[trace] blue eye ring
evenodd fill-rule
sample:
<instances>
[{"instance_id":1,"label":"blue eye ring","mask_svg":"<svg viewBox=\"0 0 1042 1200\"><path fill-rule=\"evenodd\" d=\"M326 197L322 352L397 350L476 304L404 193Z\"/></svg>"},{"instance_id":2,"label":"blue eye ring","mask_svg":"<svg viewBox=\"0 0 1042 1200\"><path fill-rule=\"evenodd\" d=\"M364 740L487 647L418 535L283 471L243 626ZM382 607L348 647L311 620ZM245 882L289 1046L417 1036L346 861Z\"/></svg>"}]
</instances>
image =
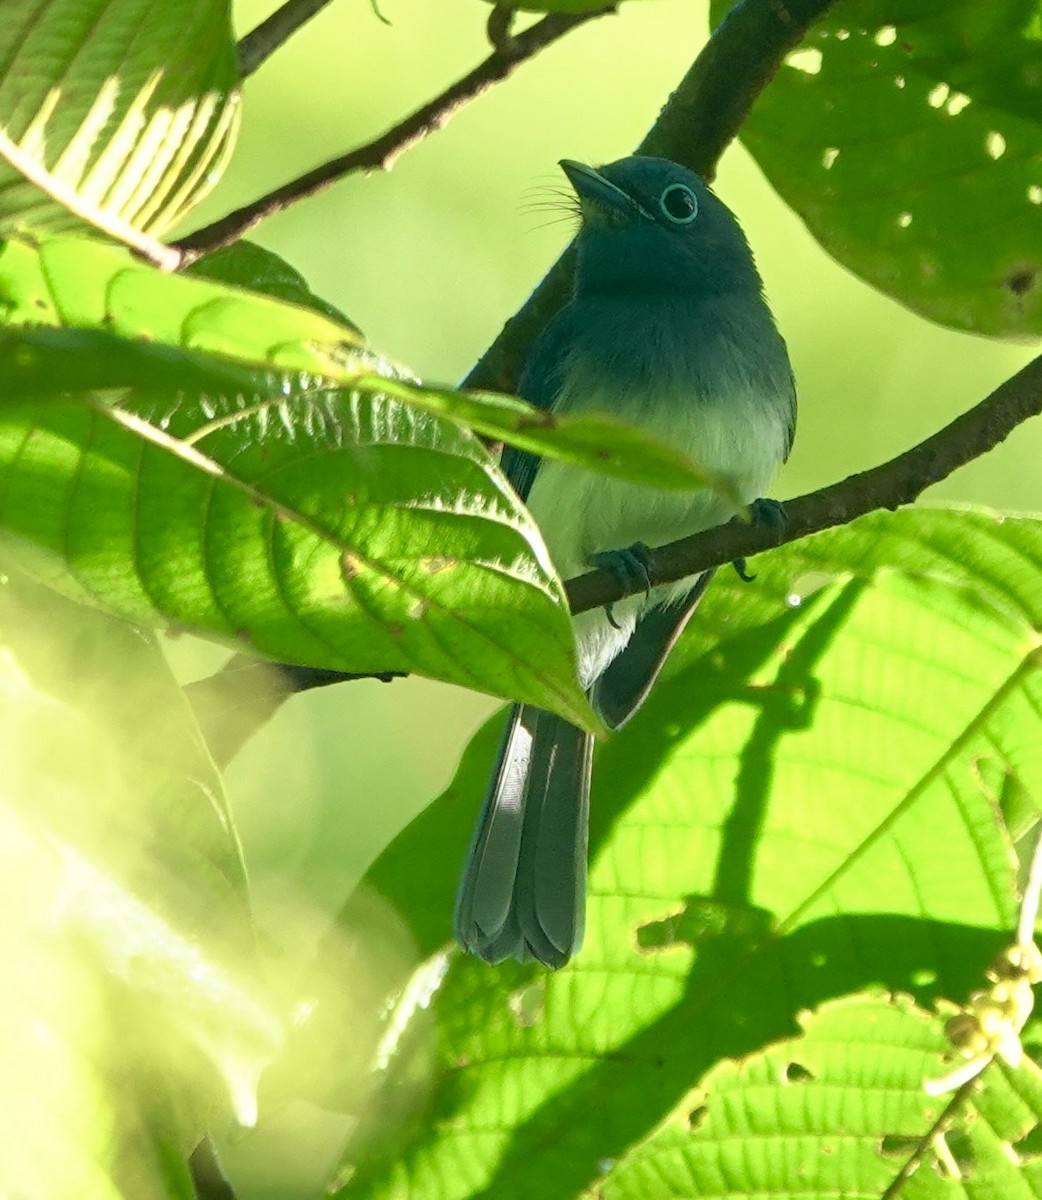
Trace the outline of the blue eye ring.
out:
<instances>
[{"instance_id":1,"label":"blue eye ring","mask_svg":"<svg viewBox=\"0 0 1042 1200\"><path fill-rule=\"evenodd\" d=\"M663 215L673 224L685 225L695 220L699 210L698 200L694 192L684 184L676 183L665 187L659 198L659 208Z\"/></svg>"}]
</instances>

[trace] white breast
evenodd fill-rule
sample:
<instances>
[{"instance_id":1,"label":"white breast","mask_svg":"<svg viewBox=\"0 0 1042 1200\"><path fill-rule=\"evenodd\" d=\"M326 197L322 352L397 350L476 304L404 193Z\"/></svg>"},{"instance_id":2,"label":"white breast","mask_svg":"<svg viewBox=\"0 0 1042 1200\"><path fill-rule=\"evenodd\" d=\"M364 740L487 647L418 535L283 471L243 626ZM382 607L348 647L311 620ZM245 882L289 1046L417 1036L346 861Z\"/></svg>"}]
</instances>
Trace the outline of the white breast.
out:
<instances>
[{"instance_id":1,"label":"white breast","mask_svg":"<svg viewBox=\"0 0 1042 1200\"><path fill-rule=\"evenodd\" d=\"M652 548L718 525L734 516L734 508L726 498L706 489L683 492L636 485L547 459L538 470L527 503L542 531L557 570L564 579L591 570L593 554L628 547L640 541ZM754 394L737 382L733 391L723 390L712 398L659 394L651 404L647 396L613 396L610 415L668 443L709 469L732 476L745 503L759 497L767 491L785 457L788 435L782 410L775 399ZM586 685L598 676L627 643L638 614L650 604L646 597L635 597L615 607L615 618L623 628L615 631L601 612L585 614L576 620L581 677ZM605 411L593 392L574 379L555 407L560 411ZM650 605L666 604L686 593L691 580L655 588Z\"/></svg>"}]
</instances>

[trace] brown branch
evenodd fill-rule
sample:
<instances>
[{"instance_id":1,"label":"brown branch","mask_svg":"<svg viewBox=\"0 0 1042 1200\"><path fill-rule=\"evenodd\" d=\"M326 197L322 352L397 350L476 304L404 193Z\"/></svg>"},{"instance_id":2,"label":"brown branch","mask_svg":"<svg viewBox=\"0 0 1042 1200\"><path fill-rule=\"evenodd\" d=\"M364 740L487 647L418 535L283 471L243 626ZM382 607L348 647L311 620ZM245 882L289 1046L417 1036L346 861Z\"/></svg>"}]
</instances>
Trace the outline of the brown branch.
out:
<instances>
[{"instance_id":1,"label":"brown branch","mask_svg":"<svg viewBox=\"0 0 1042 1200\"><path fill-rule=\"evenodd\" d=\"M784 504L786 519L781 527L734 522L672 543L651 552L649 573L652 583L669 582L800 539L818 531L842 525L877 509L893 510L911 503L928 487L998 445L1022 422L1042 412L1042 355L1000 385L983 401L919 444L886 463ZM565 583L572 612L582 612L622 598L627 592L616 579L597 570Z\"/></svg>"},{"instance_id":2,"label":"brown branch","mask_svg":"<svg viewBox=\"0 0 1042 1200\"><path fill-rule=\"evenodd\" d=\"M761 92L773 76L787 53L797 46L810 26L825 13L835 0L739 0L716 28L635 153L669 158L696 171L711 181L722 153L730 143ZM514 392L524 361L537 335L566 300L574 265L574 250L571 245L469 373L464 386Z\"/></svg>"},{"instance_id":3,"label":"brown branch","mask_svg":"<svg viewBox=\"0 0 1042 1200\"><path fill-rule=\"evenodd\" d=\"M237 51L240 75L244 78L251 74L298 29L329 4L332 0L287 0L282 5L238 42Z\"/></svg>"},{"instance_id":4,"label":"brown branch","mask_svg":"<svg viewBox=\"0 0 1042 1200\"><path fill-rule=\"evenodd\" d=\"M401 154L448 122L457 111L495 84L511 75L517 66L578 26L615 10L615 3L595 10L576 14L550 14L527 29L506 39L476 68L373 141L325 163L175 243L181 254L181 266L187 265L205 254L234 242L262 220L323 189L351 173L362 170L389 169Z\"/></svg>"}]
</instances>

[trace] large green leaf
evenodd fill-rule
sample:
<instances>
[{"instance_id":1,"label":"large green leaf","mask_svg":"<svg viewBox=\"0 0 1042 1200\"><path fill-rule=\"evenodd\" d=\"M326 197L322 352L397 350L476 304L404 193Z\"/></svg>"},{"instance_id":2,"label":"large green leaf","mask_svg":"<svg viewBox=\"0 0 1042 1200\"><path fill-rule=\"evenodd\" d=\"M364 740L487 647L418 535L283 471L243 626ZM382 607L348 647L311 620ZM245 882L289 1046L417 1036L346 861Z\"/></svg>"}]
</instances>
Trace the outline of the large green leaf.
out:
<instances>
[{"instance_id":1,"label":"large green leaf","mask_svg":"<svg viewBox=\"0 0 1042 1200\"><path fill-rule=\"evenodd\" d=\"M152 368L168 386L252 393L274 405L290 393L345 384L362 391L388 393L422 409L526 449L658 487L683 489L710 486L738 502L732 481L709 472L669 446L609 420L595 417L563 418L538 409L517 398L493 393L469 393L416 384L401 370L363 346L359 333L298 287L294 297L308 308L199 277L209 272L219 279L253 277L254 286L282 296L288 290L285 265L256 247L224 256L213 267L196 269L194 278L164 274L122 250L81 239L14 237L0 247L0 324L9 327L0 343L0 396L14 397L66 390L76 371L83 370L83 387L117 387L137 384Z\"/></svg>"},{"instance_id":2,"label":"large green leaf","mask_svg":"<svg viewBox=\"0 0 1042 1200\"><path fill-rule=\"evenodd\" d=\"M1037 1197L1042 1195L1042 1161L1033 1156L1021 1166L1017 1144L1039 1121L1039 1069L1027 1061L1015 1073L992 1066L983 1078L984 1094L961 1106L948 1130L935 1142L929 1136L949 1097L928 1097L922 1083L945 1073L940 1054L949 1050L940 1021L901 999L859 997L832 1002L812 1016L800 1015L801 1036L779 1043L739 1063L727 1062L712 1071L672 1120L618 1164L598 1194L606 1200L665 1200L679 1195L704 1197L755 1196L773 1200L807 1200L827 1196L881 1197L894 1182L896 1171L917 1152L923 1157L899 1194L906 1200L941 1200L953 1197ZM953 1163L962 1176L963 1187L951 1174Z\"/></svg>"},{"instance_id":3,"label":"large green leaf","mask_svg":"<svg viewBox=\"0 0 1042 1200\"><path fill-rule=\"evenodd\" d=\"M990 0L986 3L939 3L935 0L841 0L810 33L759 99L742 131L742 138L782 197L795 209L821 244L847 268L923 315L952 327L993 335L1038 334L1042 329L1042 282L1038 238L1042 192L1042 138L1040 9L1036 0ZM714 23L731 7L730 0L712 0Z\"/></svg>"},{"instance_id":4,"label":"large green leaf","mask_svg":"<svg viewBox=\"0 0 1042 1200\"><path fill-rule=\"evenodd\" d=\"M0 7L0 136L0 233L7 236L15 227L62 230L80 225L64 199L69 196L88 221L93 210L159 235L187 211L216 183L232 143L238 120L237 71L228 0L16 0L6 0Z\"/></svg>"},{"instance_id":5,"label":"large green leaf","mask_svg":"<svg viewBox=\"0 0 1042 1200\"><path fill-rule=\"evenodd\" d=\"M0 529L17 544L38 578L135 621L174 624L212 636L245 641L254 652L283 661L362 672L410 671L540 703L587 725L593 720L575 680L573 637L563 594L533 525L475 437L386 397L334 392L256 406L244 400L156 401L129 399L119 408L62 402L6 408L0 418Z\"/></svg>"},{"instance_id":6,"label":"large green leaf","mask_svg":"<svg viewBox=\"0 0 1042 1200\"><path fill-rule=\"evenodd\" d=\"M256 652L286 661L357 671L415 671L501 694L525 696L587 725L595 721L575 679L572 633L564 598L535 527L475 436L385 394L397 381L372 374L382 366L351 330L307 309L201 279L169 278L129 262L120 251L61 238L38 247L19 239L0 250L0 290L7 282L14 333L27 339L0 363L32 376L15 394L39 392L56 361L82 359L85 384L142 383L154 362L157 376L148 391L62 396L35 403L13 399L0 410L0 460L6 469L0 528L33 558L36 576L139 622L173 622L211 636L245 639ZM323 368L349 378L362 370L384 390L316 390ZM39 341L48 336L88 341L53 353ZM244 364L221 353L244 342L255 360ZM34 311L63 329L24 328ZM182 367L194 380L191 392L180 392L176 378ZM84 270L96 293L75 290ZM121 357L116 340L124 338L133 352ZM110 278L89 272L116 264Z\"/></svg>"},{"instance_id":7,"label":"large green leaf","mask_svg":"<svg viewBox=\"0 0 1042 1200\"><path fill-rule=\"evenodd\" d=\"M185 700L152 638L92 611L80 609L14 574L5 574L0 590L0 725L4 767L0 781L0 944L3 948L4 984L0 998L0 1160L5 1191L12 1196L142 1200L192 1196L185 1158L220 1108L252 1121L258 1072L277 1046L282 1032L258 991L243 869L220 784Z\"/></svg>"},{"instance_id":8,"label":"large green leaf","mask_svg":"<svg viewBox=\"0 0 1042 1200\"><path fill-rule=\"evenodd\" d=\"M268 249L243 239L214 251L191 263L185 270L188 275L228 284L317 311L357 332L357 328L344 313L314 293L302 275L286 261Z\"/></svg>"},{"instance_id":9,"label":"large green leaf","mask_svg":"<svg viewBox=\"0 0 1042 1200\"><path fill-rule=\"evenodd\" d=\"M378 860L367 881L395 905L408 927L434 997L435 1036L414 982L395 1011L380 1047L384 1098L393 1106L411 1079L423 1116L350 1151L345 1197L573 1196L610 1185L614 1163L651 1135L715 1064L795 1033L798 1011L881 984L927 1002L939 995L960 1000L979 983L987 963L1015 926L1013 849L999 816L999 784L1010 779L1037 803L1042 767L1040 658L1042 523L958 512L908 513L878 518L763 556L754 586L721 577L671 671L630 726L601 749L595 765L586 946L572 965L553 974L509 964L497 969L454 955L441 987L434 969L450 940L453 893L494 748L494 726L474 741L452 786ZM329 1048L338 1024L336 984L323 975L304 1042ZM345 927L360 920L349 905Z\"/></svg>"}]
</instances>

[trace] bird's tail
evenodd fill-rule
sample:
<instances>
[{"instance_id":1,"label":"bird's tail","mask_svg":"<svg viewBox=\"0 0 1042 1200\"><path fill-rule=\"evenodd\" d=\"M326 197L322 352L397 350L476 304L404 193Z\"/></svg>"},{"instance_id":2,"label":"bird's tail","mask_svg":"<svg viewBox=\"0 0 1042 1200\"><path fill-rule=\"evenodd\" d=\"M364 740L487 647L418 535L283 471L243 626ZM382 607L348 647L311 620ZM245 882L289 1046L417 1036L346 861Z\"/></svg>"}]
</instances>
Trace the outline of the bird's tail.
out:
<instances>
[{"instance_id":1,"label":"bird's tail","mask_svg":"<svg viewBox=\"0 0 1042 1200\"><path fill-rule=\"evenodd\" d=\"M511 957L523 962L534 958L551 967L560 967L580 948L583 932L592 737L553 714L526 705L513 708L494 773L464 868L456 909L456 936L466 950L494 964Z\"/></svg>"}]
</instances>

